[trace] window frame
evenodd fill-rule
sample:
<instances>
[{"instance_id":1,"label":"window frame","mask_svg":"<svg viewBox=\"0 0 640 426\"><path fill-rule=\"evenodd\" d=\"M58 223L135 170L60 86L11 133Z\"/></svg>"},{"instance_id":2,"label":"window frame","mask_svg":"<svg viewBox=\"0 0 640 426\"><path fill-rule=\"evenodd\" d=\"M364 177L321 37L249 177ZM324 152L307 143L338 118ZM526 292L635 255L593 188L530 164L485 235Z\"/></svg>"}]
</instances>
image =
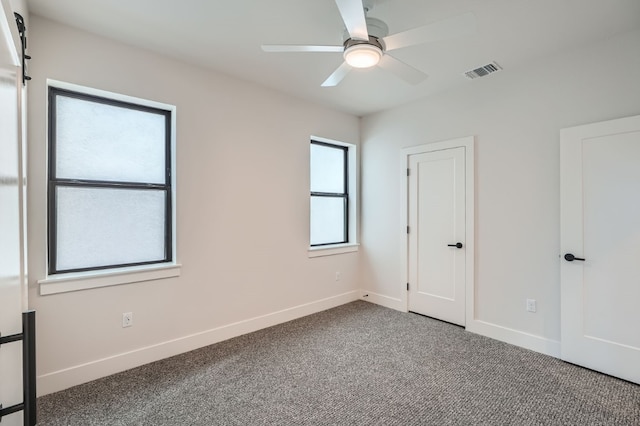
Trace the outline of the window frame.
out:
<instances>
[{"instance_id":1,"label":"window frame","mask_svg":"<svg viewBox=\"0 0 640 426\"><path fill-rule=\"evenodd\" d=\"M310 138L309 148L309 154L313 142L338 148L344 149L346 155L344 164L346 169L345 178L348 208L345 211L345 223L346 241L342 243L331 243L311 246L310 235L310 231L308 235L309 240L308 257L310 258L335 255L340 254L358 251L359 246L358 239L358 178L359 169L358 165L357 146L356 144L349 143L312 135ZM309 209L309 226L311 218ZM310 208L311 195L309 198L309 208ZM309 195L311 193L309 184Z\"/></svg>"},{"instance_id":2,"label":"window frame","mask_svg":"<svg viewBox=\"0 0 640 426\"><path fill-rule=\"evenodd\" d=\"M55 80L46 79L47 118L46 133L48 137L46 145L46 179L44 183L44 195L47 206L45 217L47 227L44 240L45 254L44 277L36 282L40 285L40 294L43 295L167 278L180 276L181 266L177 261L176 202L176 122L177 108L172 105ZM50 261L50 247L55 248L49 241L50 232L55 232L55 208L50 210L51 200L55 195L51 190L50 178L55 176L55 141L52 137L51 126L56 124L49 107L54 106L52 91L71 93L75 96L93 101L99 100L111 105L130 107L137 110L161 113L165 116L165 183L160 185L165 195L164 258L160 260L127 263L120 265L112 265L87 268L69 269L56 271L55 264ZM138 189L145 187L158 191L156 184L145 184L137 187L135 182L108 182L87 180L93 185L117 188ZM65 184L60 186L81 187L76 179L62 179Z\"/></svg>"},{"instance_id":3,"label":"window frame","mask_svg":"<svg viewBox=\"0 0 640 426\"><path fill-rule=\"evenodd\" d=\"M173 258L172 249L172 229L173 225L172 210L171 159L171 111L86 93L64 89L54 86L48 86L48 144L49 154L47 194L48 199L47 208L48 234L48 274L52 275L68 273L92 271L170 262ZM57 269L57 212L57 190L61 187L74 188L151 190L164 192L165 197L164 252L164 259L156 260L66 269ZM101 180L66 178L57 177L56 168L58 142L57 137L57 104L56 100L59 95L65 97L139 111L161 115L165 117L165 139L164 143L165 161L164 184L145 182L109 181Z\"/></svg>"},{"instance_id":4,"label":"window frame","mask_svg":"<svg viewBox=\"0 0 640 426\"><path fill-rule=\"evenodd\" d=\"M310 247L334 246L340 244L349 244L349 211L350 207L349 192L349 169L348 146L332 144L334 143L323 142L312 139L310 143L313 145L325 146L334 149L342 150L343 160L343 192L338 193L326 192L320 192L310 191L310 201L314 197L321 197L342 199L344 204L343 211L343 229L344 229L342 241L314 244L310 243Z\"/></svg>"}]
</instances>

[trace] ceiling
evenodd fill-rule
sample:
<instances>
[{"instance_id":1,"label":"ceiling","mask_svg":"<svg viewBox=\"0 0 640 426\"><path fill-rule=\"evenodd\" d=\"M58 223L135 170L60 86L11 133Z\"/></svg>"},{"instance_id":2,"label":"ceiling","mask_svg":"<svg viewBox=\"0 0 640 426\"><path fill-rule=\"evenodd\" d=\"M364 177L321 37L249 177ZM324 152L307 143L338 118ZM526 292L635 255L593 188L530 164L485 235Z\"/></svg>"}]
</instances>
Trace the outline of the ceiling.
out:
<instances>
[{"instance_id":1,"label":"ceiling","mask_svg":"<svg viewBox=\"0 0 640 426\"><path fill-rule=\"evenodd\" d=\"M352 70L338 86L325 88L319 86L343 61L341 53L266 53L261 50L261 44L315 44L338 45L343 43L344 25L334 0L28 0L29 12L78 28L253 82L346 112L361 116L389 108L451 88L478 82L465 78L464 72L495 61L505 70L501 73L515 72L546 57L604 39L620 33L640 28L640 0L365 0L372 7L368 15L384 20L392 34L469 12L476 16L476 29L472 35L400 49L393 52L396 58L428 74L429 78L417 85L412 85L383 69ZM501 78L499 73L486 78Z\"/></svg>"}]
</instances>

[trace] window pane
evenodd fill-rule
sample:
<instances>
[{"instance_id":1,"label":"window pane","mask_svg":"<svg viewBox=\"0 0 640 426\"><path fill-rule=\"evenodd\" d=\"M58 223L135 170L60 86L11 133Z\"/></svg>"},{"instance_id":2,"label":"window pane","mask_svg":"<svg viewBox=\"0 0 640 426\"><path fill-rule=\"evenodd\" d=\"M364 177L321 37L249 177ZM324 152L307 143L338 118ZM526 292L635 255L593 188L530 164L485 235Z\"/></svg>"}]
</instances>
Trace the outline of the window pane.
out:
<instances>
[{"instance_id":1,"label":"window pane","mask_svg":"<svg viewBox=\"0 0 640 426\"><path fill-rule=\"evenodd\" d=\"M166 197L164 191L151 190L57 187L57 262L56 269L60 271L84 268L126 264L151 261L161 261L165 259L165 209Z\"/></svg>"},{"instance_id":2,"label":"window pane","mask_svg":"<svg viewBox=\"0 0 640 426\"><path fill-rule=\"evenodd\" d=\"M312 196L310 207L310 244L314 245L345 242L345 212L346 202L344 198L330 197L318 197Z\"/></svg>"},{"instance_id":3,"label":"window pane","mask_svg":"<svg viewBox=\"0 0 640 426\"><path fill-rule=\"evenodd\" d=\"M322 145L315 144L311 144L310 159L310 181L311 183L310 188L311 192L345 193L345 150L338 148L334 148Z\"/></svg>"},{"instance_id":4,"label":"window pane","mask_svg":"<svg viewBox=\"0 0 640 426\"><path fill-rule=\"evenodd\" d=\"M56 99L56 178L62 178L113 181L158 183L165 184L166 117L163 115L58 95Z\"/></svg>"}]
</instances>

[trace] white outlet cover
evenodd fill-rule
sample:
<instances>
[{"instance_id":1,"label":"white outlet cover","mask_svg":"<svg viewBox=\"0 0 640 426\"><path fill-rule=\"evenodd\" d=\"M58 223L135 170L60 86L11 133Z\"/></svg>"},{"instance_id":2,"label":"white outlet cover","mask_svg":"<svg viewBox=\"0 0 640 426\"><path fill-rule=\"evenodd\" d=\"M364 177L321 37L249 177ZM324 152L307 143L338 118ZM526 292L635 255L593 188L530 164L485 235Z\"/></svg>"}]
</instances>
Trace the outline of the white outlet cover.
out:
<instances>
[{"instance_id":1,"label":"white outlet cover","mask_svg":"<svg viewBox=\"0 0 640 426\"><path fill-rule=\"evenodd\" d=\"M133 324L133 313L131 312L127 312L129 313L123 313L122 318L122 326L123 328L127 327L131 327Z\"/></svg>"},{"instance_id":2,"label":"white outlet cover","mask_svg":"<svg viewBox=\"0 0 640 426\"><path fill-rule=\"evenodd\" d=\"M527 299L526 302L526 309L528 312L532 312L535 313L536 311L536 300L532 299Z\"/></svg>"}]
</instances>

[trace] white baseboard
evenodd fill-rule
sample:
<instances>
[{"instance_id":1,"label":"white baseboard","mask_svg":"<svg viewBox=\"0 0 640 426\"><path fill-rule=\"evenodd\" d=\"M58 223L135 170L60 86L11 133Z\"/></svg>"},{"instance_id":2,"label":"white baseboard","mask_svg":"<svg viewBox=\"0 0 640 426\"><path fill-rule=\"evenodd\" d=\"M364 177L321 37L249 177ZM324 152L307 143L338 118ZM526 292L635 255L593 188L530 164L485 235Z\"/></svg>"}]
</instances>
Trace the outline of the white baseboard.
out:
<instances>
[{"instance_id":1,"label":"white baseboard","mask_svg":"<svg viewBox=\"0 0 640 426\"><path fill-rule=\"evenodd\" d=\"M339 306L359 299L403 312L405 311L401 300L372 292L357 290L256 317L175 339L56 371L39 376L37 383L38 396L44 395L62 390L103 377L229 339ZM478 334L558 358L560 357L560 342L479 320L468 321L465 330Z\"/></svg>"},{"instance_id":2,"label":"white baseboard","mask_svg":"<svg viewBox=\"0 0 640 426\"><path fill-rule=\"evenodd\" d=\"M466 328L467 331L517 346L532 350L547 355L560 358L560 342L539 336L487 322L479 320L467 321ZM360 299L365 301L403 312L407 312L401 299L394 298L372 292L361 290L361 295Z\"/></svg>"},{"instance_id":3,"label":"white baseboard","mask_svg":"<svg viewBox=\"0 0 640 426\"><path fill-rule=\"evenodd\" d=\"M547 355L558 358L560 357L560 342L558 341L527 333L517 330L478 320L467 321L466 328L467 331L488 337L538 352Z\"/></svg>"},{"instance_id":4,"label":"white baseboard","mask_svg":"<svg viewBox=\"0 0 640 426\"><path fill-rule=\"evenodd\" d=\"M402 303L401 299L394 298L372 292L361 290L361 295L360 299L365 301L379 305L396 310L403 312L406 312L406 310Z\"/></svg>"},{"instance_id":5,"label":"white baseboard","mask_svg":"<svg viewBox=\"0 0 640 426\"><path fill-rule=\"evenodd\" d=\"M45 395L152 362L196 349L259 330L339 306L359 299L362 291L352 291L346 293L245 320L149 346L56 371L42 375L37 378L37 386L38 396Z\"/></svg>"}]
</instances>

